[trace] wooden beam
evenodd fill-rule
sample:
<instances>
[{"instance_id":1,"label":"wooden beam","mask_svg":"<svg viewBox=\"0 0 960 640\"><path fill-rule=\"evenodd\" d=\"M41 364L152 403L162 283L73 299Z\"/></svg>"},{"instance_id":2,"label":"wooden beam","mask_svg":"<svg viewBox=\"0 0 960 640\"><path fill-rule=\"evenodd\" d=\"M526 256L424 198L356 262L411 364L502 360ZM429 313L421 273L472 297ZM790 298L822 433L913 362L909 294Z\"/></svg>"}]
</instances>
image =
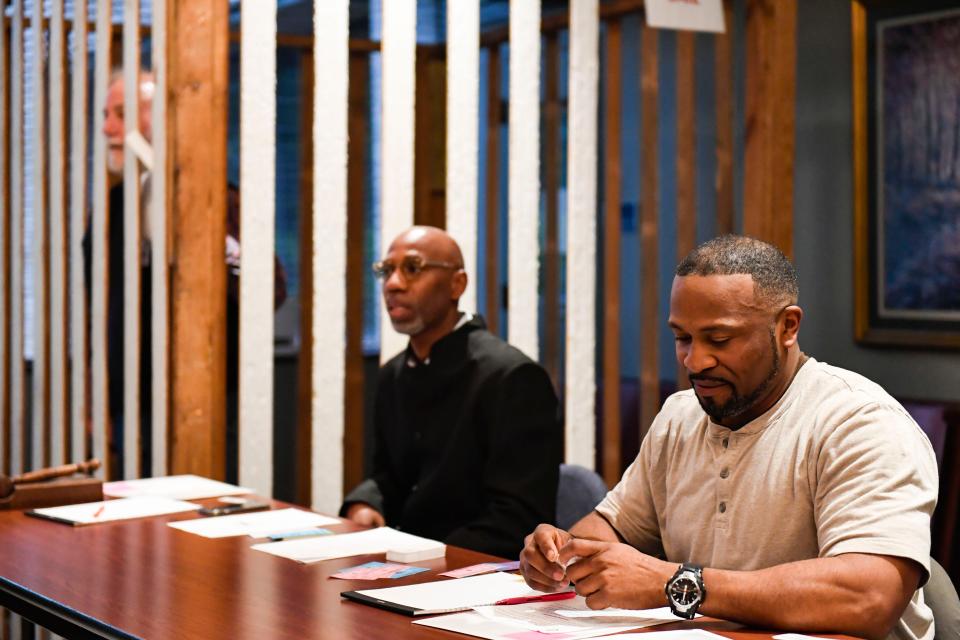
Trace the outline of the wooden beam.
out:
<instances>
[{"instance_id":1,"label":"wooden beam","mask_svg":"<svg viewBox=\"0 0 960 640\"><path fill-rule=\"evenodd\" d=\"M559 92L560 80L560 56L559 33L551 32L546 35L545 65L544 159L545 239L544 266L544 350L543 361L556 389L561 388L560 369L560 272L559 217L560 175L562 153L561 148L562 106Z\"/></svg>"},{"instance_id":2,"label":"wooden beam","mask_svg":"<svg viewBox=\"0 0 960 640\"><path fill-rule=\"evenodd\" d=\"M171 472L197 474L223 480L225 473L225 434L226 274L223 256L226 202L227 52L228 5L218 0L170 0L168 4L169 63L167 141L173 167L172 192L173 235L171 357L172 446Z\"/></svg>"},{"instance_id":3,"label":"wooden beam","mask_svg":"<svg viewBox=\"0 0 960 640\"><path fill-rule=\"evenodd\" d=\"M10 198L10 183L11 161L9 139L11 119L9 55L10 29L5 22L0 28L0 473L10 475L10 438L9 399L10 395L8 363L10 356L10 328L11 320L10 297L10 220L12 213Z\"/></svg>"},{"instance_id":4,"label":"wooden beam","mask_svg":"<svg viewBox=\"0 0 960 640\"><path fill-rule=\"evenodd\" d=\"M347 320L346 341L344 462L344 488L352 488L364 480L364 386L364 360L362 348L363 286L369 267L364 260L366 225L366 192L369 149L368 117L369 107L370 57L364 53L354 53L350 59L348 176L347 257L346 282L356 284L346 288L346 316Z\"/></svg>"},{"instance_id":5,"label":"wooden beam","mask_svg":"<svg viewBox=\"0 0 960 640\"><path fill-rule=\"evenodd\" d=\"M603 308L603 418L602 475L608 486L612 487L619 480L621 472L620 349L620 256L621 230L620 219L621 183L621 25L619 21L609 21L606 26L606 45L604 143L604 254L603 279L604 285Z\"/></svg>"},{"instance_id":6,"label":"wooden beam","mask_svg":"<svg viewBox=\"0 0 960 640\"><path fill-rule=\"evenodd\" d=\"M695 76L695 33L688 31L677 31L676 36L676 51L677 149L676 153L677 189L676 217L677 233L677 263L694 248L696 241L696 152L695 119L696 115ZM689 388L689 381L684 367L678 366L676 377L677 390Z\"/></svg>"},{"instance_id":7,"label":"wooden beam","mask_svg":"<svg viewBox=\"0 0 960 640\"><path fill-rule=\"evenodd\" d=\"M305 49L301 54L301 129L300 178L299 182L300 200L300 289L299 293L300 311L300 349L297 361L297 398L295 442L296 475L294 501L298 504L307 506L311 505L312 399L313 335L313 310L314 306L313 269L313 139L308 133L313 131L314 113L314 86L315 78L314 57L312 49Z\"/></svg>"},{"instance_id":8,"label":"wooden beam","mask_svg":"<svg viewBox=\"0 0 960 640\"><path fill-rule=\"evenodd\" d=\"M716 162L715 182L717 231L718 236L734 232L733 153L733 63L732 47L734 23L733 16L733 0L724 0L723 4L725 17L726 32L715 36L714 84L715 88L716 138L715 148Z\"/></svg>"},{"instance_id":9,"label":"wooden beam","mask_svg":"<svg viewBox=\"0 0 960 640\"><path fill-rule=\"evenodd\" d=\"M659 410L660 399L659 384L659 361L658 336L661 323L658 292L659 284L658 250L659 234L658 226L659 206L658 190L659 186L657 143L658 137L659 86L658 77L658 30L643 26L642 31L641 58L641 109L642 115L640 147L642 151L641 164L641 262L640 295L642 313L641 322L641 351L639 360L641 365L639 402L640 436L642 440Z\"/></svg>"},{"instance_id":10,"label":"wooden beam","mask_svg":"<svg viewBox=\"0 0 960 640\"><path fill-rule=\"evenodd\" d=\"M601 4L599 10L599 15L602 20L617 20L627 15L641 11L644 5L643 0L610 0ZM568 12L559 12L541 19L541 33L547 34L560 32L569 28L569 17ZM509 41L509 25L489 30L481 35L481 46L488 47L501 44Z\"/></svg>"},{"instance_id":11,"label":"wooden beam","mask_svg":"<svg viewBox=\"0 0 960 640\"><path fill-rule=\"evenodd\" d=\"M485 191L486 195L485 228L486 232L485 245L485 313L488 330L494 334L499 334L500 294L499 262L500 256L499 231L500 207L500 167L501 139L500 130L503 116L501 90L501 58L500 47L496 45L489 48L488 69L486 176Z\"/></svg>"},{"instance_id":12,"label":"wooden beam","mask_svg":"<svg viewBox=\"0 0 960 640\"><path fill-rule=\"evenodd\" d=\"M414 224L446 228L446 199L445 195L446 181L446 65L445 52L440 53L418 47L416 58L416 71L414 175ZM384 238L385 243L393 240Z\"/></svg>"},{"instance_id":13,"label":"wooden beam","mask_svg":"<svg viewBox=\"0 0 960 640\"><path fill-rule=\"evenodd\" d=\"M744 232L775 245L790 258L793 250L793 187L796 73L796 30L797 0L747 0L746 124L744 189Z\"/></svg>"}]
</instances>

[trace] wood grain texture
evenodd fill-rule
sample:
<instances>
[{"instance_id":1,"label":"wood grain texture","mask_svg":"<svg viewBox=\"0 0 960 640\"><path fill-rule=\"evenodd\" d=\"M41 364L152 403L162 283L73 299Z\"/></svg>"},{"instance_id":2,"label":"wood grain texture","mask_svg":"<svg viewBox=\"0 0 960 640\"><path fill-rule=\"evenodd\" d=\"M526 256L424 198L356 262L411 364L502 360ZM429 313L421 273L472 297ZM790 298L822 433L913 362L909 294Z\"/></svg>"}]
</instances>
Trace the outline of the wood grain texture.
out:
<instances>
[{"instance_id":1,"label":"wood grain texture","mask_svg":"<svg viewBox=\"0 0 960 640\"><path fill-rule=\"evenodd\" d=\"M618 20L607 21L605 45L606 59L605 77L604 158L604 200L603 279L604 286L603 307L603 414L602 475L608 486L613 487L621 476L620 347L620 320L621 304L620 283L621 225L620 221L621 185L621 26Z\"/></svg>"},{"instance_id":2,"label":"wood grain texture","mask_svg":"<svg viewBox=\"0 0 960 640\"><path fill-rule=\"evenodd\" d=\"M560 56L559 33L551 32L545 37L545 65L544 152L545 249L544 254L544 322L543 363L556 389L560 389L562 384L560 367L562 346L560 332L560 249L559 200L560 196L562 104L560 94Z\"/></svg>"},{"instance_id":3,"label":"wood grain texture","mask_svg":"<svg viewBox=\"0 0 960 640\"><path fill-rule=\"evenodd\" d=\"M793 176L795 121L797 0L748 0L746 30L747 51L746 92L746 125L744 187L744 233L774 244L789 258L793 251Z\"/></svg>"},{"instance_id":4,"label":"wood grain texture","mask_svg":"<svg viewBox=\"0 0 960 640\"><path fill-rule=\"evenodd\" d=\"M641 37L641 167L641 215L640 232L641 252L640 279L641 321L640 362L641 366L639 399L640 439L644 437L660 407L658 329L661 323L658 292L659 274L658 260L659 228L659 199L658 195L659 181L657 144L659 128L658 30L643 26Z\"/></svg>"},{"instance_id":5,"label":"wood grain texture","mask_svg":"<svg viewBox=\"0 0 960 640\"><path fill-rule=\"evenodd\" d=\"M733 155L733 66L732 44L734 36L733 0L723 0L726 33L714 35L714 74L716 126L715 154L716 158L715 188L716 202L715 206L718 236L734 232L734 199L733 184L734 178Z\"/></svg>"},{"instance_id":6,"label":"wood grain texture","mask_svg":"<svg viewBox=\"0 0 960 640\"><path fill-rule=\"evenodd\" d=\"M677 263L695 247L697 234L696 193L696 87L695 66L696 62L695 33L687 31L678 31L676 35L676 116L677 120L676 181L677 196L676 207L676 227L677 231L676 258ZM678 365L676 377L677 390L689 388L690 384L684 366Z\"/></svg>"},{"instance_id":7,"label":"wood grain texture","mask_svg":"<svg viewBox=\"0 0 960 640\"><path fill-rule=\"evenodd\" d=\"M301 139L299 192L300 216L299 224L300 278L300 348L297 360L297 397L294 458L296 467L295 490L295 503L302 505L310 505L312 488L311 468L313 415L312 411L313 327L314 292L313 279L313 237L314 221L313 202L314 198L313 183L314 141L304 135ZM314 85L315 81L314 52L306 48L300 54L301 64L300 93L302 101L300 111L300 131L312 133L314 118Z\"/></svg>"},{"instance_id":8,"label":"wood grain texture","mask_svg":"<svg viewBox=\"0 0 960 640\"><path fill-rule=\"evenodd\" d=\"M501 127L503 115L501 91L502 84L500 47L496 45L489 48L487 88L487 129L485 198L485 318L489 332L499 335L500 297L500 275L499 262L501 253L499 240L500 214L500 177Z\"/></svg>"},{"instance_id":9,"label":"wood grain texture","mask_svg":"<svg viewBox=\"0 0 960 640\"><path fill-rule=\"evenodd\" d=\"M419 46L416 54L415 142L414 159L415 165L413 190L414 194L414 224L447 228L446 215L446 107L447 77L445 52L432 47Z\"/></svg>"},{"instance_id":10,"label":"wood grain texture","mask_svg":"<svg viewBox=\"0 0 960 640\"><path fill-rule=\"evenodd\" d=\"M223 480L225 472L225 436L226 272L223 261L226 200L227 52L227 5L216 0L170 0L168 6L168 147L173 167L172 193L173 251L171 306L171 473L192 473Z\"/></svg>"},{"instance_id":11,"label":"wood grain texture","mask_svg":"<svg viewBox=\"0 0 960 640\"><path fill-rule=\"evenodd\" d=\"M10 34L10 228L9 242L10 358L9 364L10 406L10 427L9 468L11 473L19 473L24 470L25 450L24 426L25 416L24 318L23 303L23 226L24 212L23 125L24 121L23 110L20 106L24 102L23 69L23 0L14 0Z\"/></svg>"},{"instance_id":12,"label":"wood grain texture","mask_svg":"<svg viewBox=\"0 0 960 640\"><path fill-rule=\"evenodd\" d=\"M10 476L10 404L9 371L11 310L10 305L10 218L12 213L10 199L10 177L11 161L9 139L11 122L9 54L10 28L5 20L0 26L0 472ZM4 628L0 620L0 629Z\"/></svg>"}]
</instances>

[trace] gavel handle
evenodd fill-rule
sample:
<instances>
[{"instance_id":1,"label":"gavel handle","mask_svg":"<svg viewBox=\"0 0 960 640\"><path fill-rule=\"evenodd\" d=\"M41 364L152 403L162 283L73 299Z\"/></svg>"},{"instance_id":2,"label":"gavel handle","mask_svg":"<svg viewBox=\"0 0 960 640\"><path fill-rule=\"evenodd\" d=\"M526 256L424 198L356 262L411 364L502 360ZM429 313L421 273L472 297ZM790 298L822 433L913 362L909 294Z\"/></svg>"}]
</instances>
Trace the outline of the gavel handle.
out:
<instances>
[{"instance_id":1,"label":"gavel handle","mask_svg":"<svg viewBox=\"0 0 960 640\"><path fill-rule=\"evenodd\" d=\"M85 462L70 464L28 472L11 477L13 484L23 484L39 482L59 477L72 475L76 473L89 473L99 468L101 464L99 460L94 458Z\"/></svg>"}]
</instances>

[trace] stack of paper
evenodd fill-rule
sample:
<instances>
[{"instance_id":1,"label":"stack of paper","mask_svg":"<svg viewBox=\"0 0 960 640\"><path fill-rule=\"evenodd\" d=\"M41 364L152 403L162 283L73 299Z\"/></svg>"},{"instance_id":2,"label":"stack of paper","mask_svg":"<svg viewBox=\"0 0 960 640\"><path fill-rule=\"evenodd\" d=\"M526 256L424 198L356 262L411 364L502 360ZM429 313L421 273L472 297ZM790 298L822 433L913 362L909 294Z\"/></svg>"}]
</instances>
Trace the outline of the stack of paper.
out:
<instances>
[{"instance_id":1,"label":"stack of paper","mask_svg":"<svg viewBox=\"0 0 960 640\"><path fill-rule=\"evenodd\" d=\"M274 534L339 523L338 519L299 509L282 509L196 519L169 523L171 527L208 538L218 538L245 535L256 538L264 538Z\"/></svg>"},{"instance_id":2,"label":"stack of paper","mask_svg":"<svg viewBox=\"0 0 960 640\"><path fill-rule=\"evenodd\" d=\"M247 494L253 492L249 489L194 475L178 475L172 476L108 482L103 485L104 496L122 498L140 496L157 496L180 500L195 500L222 496Z\"/></svg>"},{"instance_id":3,"label":"stack of paper","mask_svg":"<svg viewBox=\"0 0 960 640\"><path fill-rule=\"evenodd\" d=\"M454 580L444 580L404 586L346 592L340 594L349 599L414 616L468 610L479 605L491 604L506 599L544 595L529 588L518 574L493 573Z\"/></svg>"},{"instance_id":4,"label":"stack of paper","mask_svg":"<svg viewBox=\"0 0 960 640\"><path fill-rule=\"evenodd\" d=\"M77 526L185 512L198 510L200 505L159 497L136 497L123 499L36 509L26 512L29 515Z\"/></svg>"},{"instance_id":5,"label":"stack of paper","mask_svg":"<svg viewBox=\"0 0 960 640\"><path fill-rule=\"evenodd\" d=\"M389 552L396 551L400 556L419 555L418 561L445 555L445 544L436 541L397 531L388 526L359 532L253 545L253 549L304 563L309 563L338 558L370 554L388 553L387 560L399 562L416 560L400 560Z\"/></svg>"}]
</instances>

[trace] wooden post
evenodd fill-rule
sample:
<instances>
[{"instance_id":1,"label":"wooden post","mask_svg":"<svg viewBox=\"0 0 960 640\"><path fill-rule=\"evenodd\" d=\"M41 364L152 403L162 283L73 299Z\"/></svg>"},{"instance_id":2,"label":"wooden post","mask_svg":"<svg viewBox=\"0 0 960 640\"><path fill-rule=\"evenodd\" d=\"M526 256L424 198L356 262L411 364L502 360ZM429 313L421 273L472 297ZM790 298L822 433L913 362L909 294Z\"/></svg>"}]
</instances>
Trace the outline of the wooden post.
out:
<instances>
[{"instance_id":1,"label":"wooden post","mask_svg":"<svg viewBox=\"0 0 960 640\"><path fill-rule=\"evenodd\" d=\"M311 499L312 387L311 383L313 339L313 182L313 140L306 134L313 131L314 113L313 93L315 80L314 57L312 49L304 49L301 53L301 132L300 181L300 310L301 344L297 364L297 410L295 442L296 476L294 501L301 505L310 505Z\"/></svg>"},{"instance_id":2,"label":"wooden post","mask_svg":"<svg viewBox=\"0 0 960 640\"><path fill-rule=\"evenodd\" d=\"M556 389L560 389L563 382L560 378L560 260L559 237L559 210L561 155L561 101L559 93L560 77L560 56L559 33L553 32L546 35L545 61L544 156L543 160L545 215L544 286L544 321L543 362Z\"/></svg>"},{"instance_id":3,"label":"wooden post","mask_svg":"<svg viewBox=\"0 0 960 640\"><path fill-rule=\"evenodd\" d=\"M774 244L790 258L793 246L793 176L796 73L796 26L797 0L748 0L746 32L747 47L744 218L744 233Z\"/></svg>"},{"instance_id":4,"label":"wooden post","mask_svg":"<svg viewBox=\"0 0 960 640\"><path fill-rule=\"evenodd\" d=\"M500 131L503 116L501 90L501 57L499 45L489 47L488 86L487 148L485 189L486 193L485 222L486 227L485 258L485 312L488 329L492 334L499 334L500 296L499 262L500 258L499 231L500 207L500 183L499 179L501 146Z\"/></svg>"},{"instance_id":5,"label":"wooden post","mask_svg":"<svg viewBox=\"0 0 960 640\"><path fill-rule=\"evenodd\" d=\"M657 144L659 123L658 114L659 93L658 72L658 31L645 26L642 30L641 77L642 124L641 129L641 190L642 198L640 219L641 265L640 293L642 313L641 323L640 384L640 435L642 440L659 410L658 328L661 321L659 314L658 227L659 205L658 190L659 186Z\"/></svg>"},{"instance_id":6,"label":"wooden post","mask_svg":"<svg viewBox=\"0 0 960 640\"><path fill-rule=\"evenodd\" d=\"M733 163L733 66L732 46L734 25L733 18L732 0L724 0L726 32L715 36L715 71L716 139L716 167L715 182L717 235L732 233L734 224Z\"/></svg>"},{"instance_id":7,"label":"wooden post","mask_svg":"<svg viewBox=\"0 0 960 640\"><path fill-rule=\"evenodd\" d=\"M676 263L693 249L696 243L697 218L696 213L696 147L695 42L695 32L681 31L676 34L676 84L677 140L676 144L677 198L676 202L677 250ZM677 389L687 389L690 385L684 366L678 365L676 376Z\"/></svg>"},{"instance_id":8,"label":"wooden post","mask_svg":"<svg viewBox=\"0 0 960 640\"><path fill-rule=\"evenodd\" d=\"M194 473L218 479L225 477L225 419L226 271L224 263L226 192L227 62L228 6L219 0L170 0L167 6L168 46L167 138L172 170L171 188L173 239L170 358L172 418L171 473Z\"/></svg>"}]
</instances>

